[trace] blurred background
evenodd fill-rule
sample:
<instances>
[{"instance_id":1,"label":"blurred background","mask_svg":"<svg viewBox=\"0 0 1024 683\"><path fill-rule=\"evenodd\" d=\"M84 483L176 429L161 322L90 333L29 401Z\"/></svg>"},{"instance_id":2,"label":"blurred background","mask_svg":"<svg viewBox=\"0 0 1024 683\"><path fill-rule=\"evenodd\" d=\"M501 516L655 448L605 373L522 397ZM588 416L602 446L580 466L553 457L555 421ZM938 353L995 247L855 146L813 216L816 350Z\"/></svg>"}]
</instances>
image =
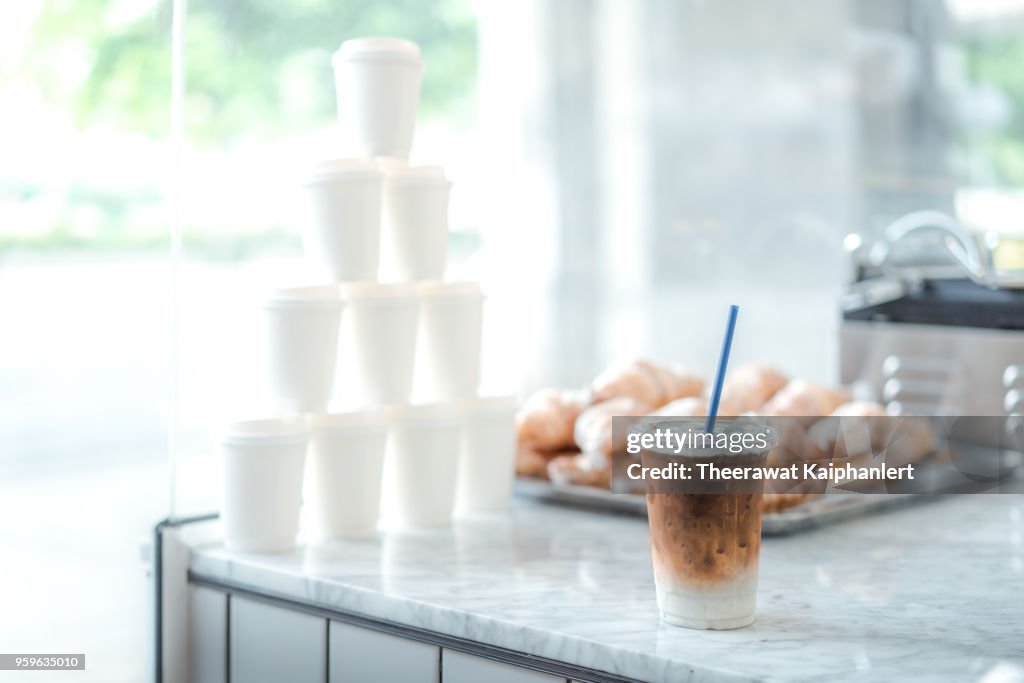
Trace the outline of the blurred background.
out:
<instances>
[{"instance_id":1,"label":"blurred background","mask_svg":"<svg viewBox=\"0 0 1024 683\"><path fill-rule=\"evenodd\" d=\"M259 411L261 373L258 304L262 291L304 274L291 194L303 162L333 154L335 109L330 55L345 38L386 33L418 41L427 64L413 161L444 164L454 183L450 249L451 275L481 278L489 294L484 376L491 391L525 392L543 385L581 385L614 358L636 354L685 362L711 375L727 303L744 306L733 358L767 360L813 380L836 380L838 299L848 275L844 236L878 234L893 219L916 208L945 210L975 228L1024 239L1024 0L572 0L489 3L466 0L192 0L176 4L183 27L182 137L171 136L173 3L169 0L50 0L0 5L0 625L0 651L87 653L86 681L136 681L147 675L148 591L138 546L160 517L215 510L218 490L212 431L225 418ZM181 236L181 259L173 269L169 256L172 228ZM168 466L168 436L173 435L174 473Z\"/></svg>"}]
</instances>

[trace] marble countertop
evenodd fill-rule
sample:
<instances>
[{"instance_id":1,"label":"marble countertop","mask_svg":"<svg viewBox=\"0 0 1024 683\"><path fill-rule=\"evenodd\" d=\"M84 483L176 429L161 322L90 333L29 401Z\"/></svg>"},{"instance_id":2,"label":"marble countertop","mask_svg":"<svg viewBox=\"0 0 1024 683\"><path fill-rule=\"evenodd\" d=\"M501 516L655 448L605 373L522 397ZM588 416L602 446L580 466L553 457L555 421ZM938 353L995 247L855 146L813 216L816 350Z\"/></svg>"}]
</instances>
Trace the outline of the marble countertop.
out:
<instances>
[{"instance_id":1,"label":"marble countertop","mask_svg":"<svg viewBox=\"0 0 1024 683\"><path fill-rule=\"evenodd\" d=\"M692 631L659 623L644 520L605 515L518 500L508 515L461 521L449 529L415 534L387 534L374 539L301 546L287 555L244 555L226 551L215 541L192 541L191 569L197 575L254 587L305 602L463 638L633 678L654 681L944 680L996 682L1024 681L1024 495L948 496L790 537L764 539L756 623L736 631Z\"/></svg>"}]
</instances>

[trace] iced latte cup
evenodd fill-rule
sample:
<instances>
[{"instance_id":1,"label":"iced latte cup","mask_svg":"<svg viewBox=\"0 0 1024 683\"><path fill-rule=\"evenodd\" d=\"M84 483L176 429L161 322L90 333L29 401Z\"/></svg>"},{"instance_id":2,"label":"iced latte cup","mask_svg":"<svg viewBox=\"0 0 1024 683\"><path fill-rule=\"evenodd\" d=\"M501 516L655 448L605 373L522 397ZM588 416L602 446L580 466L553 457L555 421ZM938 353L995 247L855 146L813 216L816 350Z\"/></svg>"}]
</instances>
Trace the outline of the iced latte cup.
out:
<instances>
[{"instance_id":1,"label":"iced latte cup","mask_svg":"<svg viewBox=\"0 0 1024 683\"><path fill-rule=\"evenodd\" d=\"M696 439L686 446L677 441L662 448L646 448L640 452L643 468L658 468L660 472L687 472L689 479L655 479L645 477L652 558L658 605L663 622L695 629L735 629L751 624L755 617L763 488L763 480L752 476L745 478L716 478L712 472L735 474L763 467L770 451L778 443L774 430L750 421L720 419L713 429L714 440ZM667 428L678 434L704 434L704 420L681 419L644 425L644 432Z\"/></svg>"}]
</instances>

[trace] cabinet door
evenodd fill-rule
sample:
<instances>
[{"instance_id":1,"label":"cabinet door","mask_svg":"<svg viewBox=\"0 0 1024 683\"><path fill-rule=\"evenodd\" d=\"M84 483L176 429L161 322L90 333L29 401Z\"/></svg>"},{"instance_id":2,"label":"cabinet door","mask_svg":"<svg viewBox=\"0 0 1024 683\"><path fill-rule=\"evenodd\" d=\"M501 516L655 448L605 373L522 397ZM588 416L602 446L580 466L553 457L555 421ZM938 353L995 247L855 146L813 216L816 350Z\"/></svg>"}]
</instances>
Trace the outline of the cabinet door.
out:
<instances>
[{"instance_id":1,"label":"cabinet door","mask_svg":"<svg viewBox=\"0 0 1024 683\"><path fill-rule=\"evenodd\" d=\"M330 625L329 644L329 683L361 683L367 681L382 683L440 683L439 667L440 651L438 647L388 634L348 624L332 621Z\"/></svg>"},{"instance_id":2,"label":"cabinet door","mask_svg":"<svg viewBox=\"0 0 1024 683\"><path fill-rule=\"evenodd\" d=\"M566 679L495 661L446 649L443 653L442 666L442 683L477 683L484 681L491 683L567 683Z\"/></svg>"},{"instance_id":3,"label":"cabinet door","mask_svg":"<svg viewBox=\"0 0 1024 683\"><path fill-rule=\"evenodd\" d=\"M322 618L232 595L230 602L230 678L233 683L277 683L285 680L291 683L323 683L326 675L327 639L327 620Z\"/></svg>"},{"instance_id":4,"label":"cabinet door","mask_svg":"<svg viewBox=\"0 0 1024 683\"><path fill-rule=\"evenodd\" d=\"M189 618L188 622L189 664L189 682L194 683L225 683L227 641L227 597L225 593L201 586L189 586Z\"/></svg>"}]
</instances>

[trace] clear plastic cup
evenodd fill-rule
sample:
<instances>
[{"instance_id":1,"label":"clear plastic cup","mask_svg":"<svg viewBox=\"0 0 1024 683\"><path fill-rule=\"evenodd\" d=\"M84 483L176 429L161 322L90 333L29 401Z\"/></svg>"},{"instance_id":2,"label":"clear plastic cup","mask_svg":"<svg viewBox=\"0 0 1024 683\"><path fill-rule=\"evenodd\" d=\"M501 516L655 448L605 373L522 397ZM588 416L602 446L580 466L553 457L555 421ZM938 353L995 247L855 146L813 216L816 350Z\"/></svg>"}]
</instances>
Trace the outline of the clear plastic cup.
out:
<instances>
[{"instance_id":1,"label":"clear plastic cup","mask_svg":"<svg viewBox=\"0 0 1024 683\"><path fill-rule=\"evenodd\" d=\"M662 620L668 623L695 629L733 629L750 625L755 619L761 527L762 479L754 480L715 482L714 492L683 492L675 481L647 480L647 502L652 559L658 604ZM727 467L762 467L777 440L773 430L749 421L718 418L713 433L765 433L769 437L767 449L750 448L737 452L713 448L685 448L678 454L647 450L641 452L643 467L664 467L671 464L683 464L693 468L698 462ZM647 424L645 429L672 427L703 433L704 418L671 420Z\"/></svg>"},{"instance_id":2,"label":"clear plastic cup","mask_svg":"<svg viewBox=\"0 0 1024 683\"><path fill-rule=\"evenodd\" d=\"M245 552L286 552L293 548L298 529L304 464L308 440L306 422L301 417L237 422L229 426L220 442L224 467L222 515L226 547L230 550Z\"/></svg>"}]
</instances>

